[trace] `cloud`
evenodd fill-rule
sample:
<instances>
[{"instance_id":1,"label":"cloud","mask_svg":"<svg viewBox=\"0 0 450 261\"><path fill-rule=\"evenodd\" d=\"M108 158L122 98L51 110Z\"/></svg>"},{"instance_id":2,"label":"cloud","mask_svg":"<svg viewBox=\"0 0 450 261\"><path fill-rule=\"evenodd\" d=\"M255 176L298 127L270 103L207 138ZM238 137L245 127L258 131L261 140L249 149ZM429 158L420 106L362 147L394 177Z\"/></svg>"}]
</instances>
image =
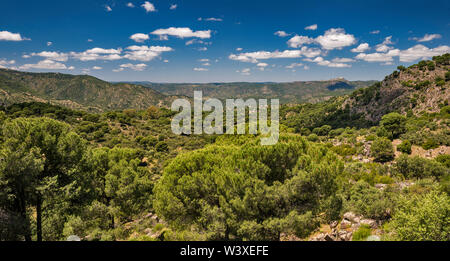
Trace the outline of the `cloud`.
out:
<instances>
[{"instance_id":1,"label":"cloud","mask_svg":"<svg viewBox=\"0 0 450 261\"><path fill-rule=\"evenodd\" d=\"M235 51L242 51L244 49L239 47L235 49L237 50Z\"/></svg>"},{"instance_id":2,"label":"cloud","mask_svg":"<svg viewBox=\"0 0 450 261\"><path fill-rule=\"evenodd\" d=\"M13 33L6 31L0 31L0 41L19 41L30 40L32 39L22 37L20 33Z\"/></svg>"},{"instance_id":3,"label":"cloud","mask_svg":"<svg viewBox=\"0 0 450 261\"><path fill-rule=\"evenodd\" d=\"M130 39L131 39L135 41L136 42L141 43L149 39L149 36L146 34L141 33L137 33L132 35L131 34Z\"/></svg>"},{"instance_id":4,"label":"cloud","mask_svg":"<svg viewBox=\"0 0 450 261\"><path fill-rule=\"evenodd\" d=\"M375 31L371 31L370 34L379 34L380 32L380 30L373 30Z\"/></svg>"},{"instance_id":5,"label":"cloud","mask_svg":"<svg viewBox=\"0 0 450 261\"><path fill-rule=\"evenodd\" d=\"M126 54L122 57L132 60L143 61L147 62L159 56L164 52L174 51L171 47L161 46L138 46L134 45L126 48L127 49Z\"/></svg>"},{"instance_id":6,"label":"cloud","mask_svg":"<svg viewBox=\"0 0 450 261\"><path fill-rule=\"evenodd\" d=\"M136 6L133 4L133 3L129 2L129 4L128 2L126 6L128 7L133 8Z\"/></svg>"},{"instance_id":7,"label":"cloud","mask_svg":"<svg viewBox=\"0 0 450 261\"><path fill-rule=\"evenodd\" d=\"M209 62L209 59L205 58L197 60L200 62Z\"/></svg>"},{"instance_id":8,"label":"cloud","mask_svg":"<svg viewBox=\"0 0 450 261\"><path fill-rule=\"evenodd\" d=\"M386 52L390 50L395 49L391 46L387 46L389 45L391 45L394 43L391 41L392 37L393 36L387 36L384 41L381 43L375 46L377 52Z\"/></svg>"},{"instance_id":9,"label":"cloud","mask_svg":"<svg viewBox=\"0 0 450 261\"><path fill-rule=\"evenodd\" d=\"M323 57L317 57L313 60L308 58L303 60L311 62L313 62L321 66L333 67L334 68L348 68L352 66L350 65L345 63L331 62L322 58Z\"/></svg>"},{"instance_id":10,"label":"cloud","mask_svg":"<svg viewBox=\"0 0 450 261\"><path fill-rule=\"evenodd\" d=\"M441 55L450 52L450 47L446 45L441 46L434 48L429 48L421 44L419 44L407 49L402 51L401 50L399 55L401 63L402 62L412 62L421 59L425 59L432 58L430 57Z\"/></svg>"},{"instance_id":11,"label":"cloud","mask_svg":"<svg viewBox=\"0 0 450 261\"><path fill-rule=\"evenodd\" d=\"M418 41L416 42L426 42L431 41L435 39L439 39L443 37L439 34L426 34L423 37L419 38L415 37L411 39Z\"/></svg>"},{"instance_id":12,"label":"cloud","mask_svg":"<svg viewBox=\"0 0 450 261\"><path fill-rule=\"evenodd\" d=\"M207 62L205 63L203 63L202 66L210 66L211 64Z\"/></svg>"},{"instance_id":13,"label":"cloud","mask_svg":"<svg viewBox=\"0 0 450 261\"><path fill-rule=\"evenodd\" d=\"M171 10L175 10L177 8L177 4L171 4L169 8Z\"/></svg>"},{"instance_id":14,"label":"cloud","mask_svg":"<svg viewBox=\"0 0 450 261\"><path fill-rule=\"evenodd\" d=\"M292 69L296 67L300 67L304 65L305 64L299 63L292 63L289 65L285 66L285 68L290 69Z\"/></svg>"},{"instance_id":15,"label":"cloud","mask_svg":"<svg viewBox=\"0 0 450 261\"><path fill-rule=\"evenodd\" d=\"M284 31L277 31L273 34L278 36L281 37L285 37L291 35L289 34Z\"/></svg>"},{"instance_id":16,"label":"cloud","mask_svg":"<svg viewBox=\"0 0 450 261\"><path fill-rule=\"evenodd\" d=\"M199 44L210 44L210 43L202 41L203 40L194 39L192 39L190 40L185 43L186 45Z\"/></svg>"},{"instance_id":17,"label":"cloud","mask_svg":"<svg viewBox=\"0 0 450 261\"><path fill-rule=\"evenodd\" d=\"M95 70L99 70L104 69L102 67L98 66L93 66L92 69Z\"/></svg>"},{"instance_id":18,"label":"cloud","mask_svg":"<svg viewBox=\"0 0 450 261\"><path fill-rule=\"evenodd\" d=\"M204 21L222 22L224 20L221 18L216 18L212 17L208 18L202 18L200 17L196 20L201 21L203 20Z\"/></svg>"},{"instance_id":19,"label":"cloud","mask_svg":"<svg viewBox=\"0 0 450 261\"><path fill-rule=\"evenodd\" d=\"M398 56L400 54L400 50L396 49L394 49L384 53L369 53L371 54L362 53L358 54L355 58L369 62L392 62L394 56Z\"/></svg>"},{"instance_id":20,"label":"cloud","mask_svg":"<svg viewBox=\"0 0 450 261\"><path fill-rule=\"evenodd\" d=\"M0 68L8 68L8 66L15 64L15 60L9 60L9 61L5 59L0 59Z\"/></svg>"},{"instance_id":21,"label":"cloud","mask_svg":"<svg viewBox=\"0 0 450 261\"><path fill-rule=\"evenodd\" d=\"M45 60L40 61L36 64L25 64L19 67L19 69L23 70L34 69L40 69L59 70L63 70L68 69L65 64L60 63L52 60L47 59Z\"/></svg>"},{"instance_id":22,"label":"cloud","mask_svg":"<svg viewBox=\"0 0 450 261\"><path fill-rule=\"evenodd\" d=\"M293 50L277 51L279 50L273 52L263 51L252 52L237 54L231 54L228 59L244 62L258 63L258 60L268 59L281 58L298 58L303 56L308 57L313 57L317 56L321 54L321 50L314 48L308 48L305 46L298 50Z\"/></svg>"},{"instance_id":23,"label":"cloud","mask_svg":"<svg viewBox=\"0 0 450 261\"><path fill-rule=\"evenodd\" d=\"M315 38L311 38L306 36L297 35L288 40L287 45L293 48L297 48L303 45L307 44L316 43L320 45L323 49L328 50L337 49L341 49L344 47L352 45L356 43L355 37L351 34L346 34L345 30L341 28L333 28L326 30L324 35L319 36Z\"/></svg>"},{"instance_id":24,"label":"cloud","mask_svg":"<svg viewBox=\"0 0 450 261\"><path fill-rule=\"evenodd\" d=\"M135 71L141 71L146 70L144 69L148 66L147 65L142 63L140 64L134 64L128 63L126 64L121 64L120 67L121 68L123 69L128 68Z\"/></svg>"},{"instance_id":25,"label":"cloud","mask_svg":"<svg viewBox=\"0 0 450 261\"><path fill-rule=\"evenodd\" d=\"M308 26L303 29L307 30L317 30L317 26L318 28L317 24L313 24L313 25Z\"/></svg>"},{"instance_id":26,"label":"cloud","mask_svg":"<svg viewBox=\"0 0 450 261\"><path fill-rule=\"evenodd\" d=\"M46 59L55 61L64 62L68 60L68 56L70 56L66 53L57 52L41 51L43 52L36 53L32 53L29 55L34 56L38 56L46 58Z\"/></svg>"},{"instance_id":27,"label":"cloud","mask_svg":"<svg viewBox=\"0 0 450 261\"><path fill-rule=\"evenodd\" d=\"M47 46L51 46L53 44L50 40L48 43L47 41Z\"/></svg>"},{"instance_id":28,"label":"cloud","mask_svg":"<svg viewBox=\"0 0 450 261\"><path fill-rule=\"evenodd\" d=\"M87 42L93 42L93 40L91 39L87 39Z\"/></svg>"},{"instance_id":29,"label":"cloud","mask_svg":"<svg viewBox=\"0 0 450 261\"><path fill-rule=\"evenodd\" d=\"M315 41L321 45L323 49L329 50L336 49L341 49L344 47L352 45L356 43L356 41L355 37L351 34L346 34L344 29L340 28L331 28L325 32L325 34L316 38Z\"/></svg>"},{"instance_id":30,"label":"cloud","mask_svg":"<svg viewBox=\"0 0 450 261\"><path fill-rule=\"evenodd\" d=\"M70 56L75 59L82 61L86 61L105 60L114 60L123 59L120 55L122 51L119 47L119 49L108 49L100 48L96 47L96 48L89 49L83 52L70 52Z\"/></svg>"},{"instance_id":31,"label":"cloud","mask_svg":"<svg viewBox=\"0 0 450 261\"><path fill-rule=\"evenodd\" d=\"M169 27L171 28L163 29L158 29L152 32L153 35L166 36L168 35L173 36L180 38L189 38L194 37L203 39L210 38L211 36L211 30L199 31L193 31L189 28L185 27Z\"/></svg>"},{"instance_id":32,"label":"cloud","mask_svg":"<svg viewBox=\"0 0 450 261\"><path fill-rule=\"evenodd\" d=\"M156 11L155 6L151 3L147 1L145 1L144 4L140 5L146 10L147 14L149 12L154 12Z\"/></svg>"},{"instance_id":33,"label":"cloud","mask_svg":"<svg viewBox=\"0 0 450 261\"><path fill-rule=\"evenodd\" d=\"M239 72L243 75L250 75L250 73L251 69L249 68L245 68L240 71L239 70L236 72L240 73Z\"/></svg>"},{"instance_id":34,"label":"cloud","mask_svg":"<svg viewBox=\"0 0 450 261\"><path fill-rule=\"evenodd\" d=\"M109 5L105 5L105 9L107 12L111 12L112 10L112 9Z\"/></svg>"},{"instance_id":35,"label":"cloud","mask_svg":"<svg viewBox=\"0 0 450 261\"><path fill-rule=\"evenodd\" d=\"M259 70L264 71L265 67L269 66L268 65L267 63L258 63L257 66Z\"/></svg>"},{"instance_id":36,"label":"cloud","mask_svg":"<svg viewBox=\"0 0 450 261\"><path fill-rule=\"evenodd\" d=\"M301 36L297 35L288 40L287 45L293 48L297 48L302 45L307 44L313 43L314 41L315 40L306 36Z\"/></svg>"},{"instance_id":37,"label":"cloud","mask_svg":"<svg viewBox=\"0 0 450 261\"><path fill-rule=\"evenodd\" d=\"M359 52L364 52L370 49L370 47L368 43L363 43L361 44L357 47L350 50L352 52L356 52L361 53Z\"/></svg>"},{"instance_id":38,"label":"cloud","mask_svg":"<svg viewBox=\"0 0 450 261\"><path fill-rule=\"evenodd\" d=\"M192 69L195 71L209 71L209 69L205 68L196 68L198 67Z\"/></svg>"},{"instance_id":39,"label":"cloud","mask_svg":"<svg viewBox=\"0 0 450 261\"><path fill-rule=\"evenodd\" d=\"M340 63L344 63L355 62L355 60L350 58L335 58L331 61L333 62Z\"/></svg>"}]
</instances>

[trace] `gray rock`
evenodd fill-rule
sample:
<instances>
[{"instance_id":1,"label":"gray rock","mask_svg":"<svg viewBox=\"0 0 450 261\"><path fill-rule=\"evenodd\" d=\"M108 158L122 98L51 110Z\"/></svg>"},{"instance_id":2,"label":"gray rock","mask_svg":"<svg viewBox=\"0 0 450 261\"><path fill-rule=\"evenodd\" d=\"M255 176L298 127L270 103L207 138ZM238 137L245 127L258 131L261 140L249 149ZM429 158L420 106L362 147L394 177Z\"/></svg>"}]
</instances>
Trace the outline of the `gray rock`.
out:
<instances>
[{"instance_id":1,"label":"gray rock","mask_svg":"<svg viewBox=\"0 0 450 261\"><path fill-rule=\"evenodd\" d=\"M334 221L330 223L330 227L333 228L337 227L338 223L338 221Z\"/></svg>"},{"instance_id":2,"label":"gray rock","mask_svg":"<svg viewBox=\"0 0 450 261\"><path fill-rule=\"evenodd\" d=\"M342 229L344 229L352 227L352 223L349 221L345 219L344 218L341 222L340 227Z\"/></svg>"},{"instance_id":3,"label":"gray rock","mask_svg":"<svg viewBox=\"0 0 450 261\"><path fill-rule=\"evenodd\" d=\"M343 217L345 219L352 222L357 222L357 217L358 219L357 215L352 212L346 212Z\"/></svg>"},{"instance_id":4,"label":"gray rock","mask_svg":"<svg viewBox=\"0 0 450 261\"><path fill-rule=\"evenodd\" d=\"M372 219L364 219L360 221L360 224L364 224L369 226L373 229L376 229L378 226L376 221Z\"/></svg>"}]
</instances>

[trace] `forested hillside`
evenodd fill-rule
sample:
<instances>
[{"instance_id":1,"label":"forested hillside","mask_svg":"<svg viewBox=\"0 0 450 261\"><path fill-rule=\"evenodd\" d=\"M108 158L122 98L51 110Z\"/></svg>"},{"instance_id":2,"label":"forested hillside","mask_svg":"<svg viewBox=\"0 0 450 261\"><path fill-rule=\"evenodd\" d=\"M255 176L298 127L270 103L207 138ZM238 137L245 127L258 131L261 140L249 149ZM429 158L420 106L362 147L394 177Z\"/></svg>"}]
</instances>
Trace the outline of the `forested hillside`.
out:
<instances>
[{"instance_id":1,"label":"forested hillside","mask_svg":"<svg viewBox=\"0 0 450 261\"><path fill-rule=\"evenodd\" d=\"M130 109L93 113L39 102L19 103L0 107L0 240L65 240L73 234L85 241L100 240L324 240L330 241L369 240L450 240L450 107L448 103L450 80L450 53L406 68L401 67L382 82L355 91L349 95L332 98L324 102L283 105L280 111L280 140L275 146L260 146L260 135L174 135L169 126L175 112L154 105L141 110ZM15 81L8 77L10 87Z\"/></svg>"},{"instance_id":2,"label":"forested hillside","mask_svg":"<svg viewBox=\"0 0 450 261\"><path fill-rule=\"evenodd\" d=\"M16 103L36 101L41 102L48 102L70 108L87 110L97 112L114 110L133 109L144 109L152 105L163 105L168 106L174 98L165 96L158 92L138 85L121 83L113 84L106 82L91 76L83 75L72 75L56 73L32 73L3 69L0 68L0 104L9 105Z\"/></svg>"},{"instance_id":3,"label":"forested hillside","mask_svg":"<svg viewBox=\"0 0 450 261\"><path fill-rule=\"evenodd\" d=\"M143 82L136 83L150 88L167 95L180 95L192 97L194 92L201 90L205 98L216 98L220 99L239 98L246 99L251 98L279 99L281 103L296 103L309 102L314 103L327 100L333 97L351 93L357 89L369 86L377 81L349 81L341 78L324 81L300 81L284 83L248 83L244 82L228 83L192 84L163 84Z\"/></svg>"}]
</instances>

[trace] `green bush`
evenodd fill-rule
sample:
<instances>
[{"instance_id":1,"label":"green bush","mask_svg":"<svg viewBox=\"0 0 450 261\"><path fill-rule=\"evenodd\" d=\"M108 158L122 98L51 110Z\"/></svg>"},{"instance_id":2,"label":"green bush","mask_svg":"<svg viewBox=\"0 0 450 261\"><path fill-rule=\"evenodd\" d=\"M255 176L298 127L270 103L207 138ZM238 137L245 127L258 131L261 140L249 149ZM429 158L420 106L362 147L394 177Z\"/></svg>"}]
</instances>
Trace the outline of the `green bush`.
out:
<instances>
[{"instance_id":1,"label":"green bush","mask_svg":"<svg viewBox=\"0 0 450 261\"><path fill-rule=\"evenodd\" d=\"M392 240L410 241L448 241L450 237L450 198L448 195L435 191L433 191L424 195L412 195L405 196L401 199L389 225L392 230Z\"/></svg>"},{"instance_id":2,"label":"green bush","mask_svg":"<svg viewBox=\"0 0 450 261\"><path fill-rule=\"evenodd\" d=\"M434 159L438 162L442 164L448 168L450 168L450 155L448 154L441 154L443 155L439 155Z\"/></svg>"},{"instance_id":3,"label":"green bush","mask_svg":"<svg viewBox=\"0 0 450 261\"><path fill-rule=\"evenodd\" d=\"M397 151L399 151L407 154L411 154L411 148L412 146L410 141L408 140L403 140L405 141L401 141L403 142L397 146Z\"/></svg>"},{"instance_id":4,"label":"green bush","mask_svg":"<svg viewBox=\"0 0 450 261\"><path fill-rule=\"evenodd\" d=\"M353 241L366 241L367 237L369 237L371 234L371 230L370 226L366 225L367 224L363 224L353 233L352 240Z\"/></svg>"},{"instance_id":5,"label":"green bush","mask_svg":"<svg viewBox=\"0 0 450 261\"><path fill-rule=\"evenodd\" d=\"M315 142L319 140L319 138L317 134L311 133L313 134L308 135L307 138L310 142L311 141Z\"/></svg>"},{"instance_id":6,"label":"green bush","mask_svg":"<svg viewBox=\"0 0 450 261\"><path fill-rule=\"evenodd\" d=\"M385 192L379 190L372 186L364 180L360 180L351 187L350 192L349 199L345 202L344 207L346 211L352 211L365 217L369 218L373 218L378 220L385 219L389 217L389 210L393 208L393 202Z\"/></svg>"},{"instance_id":7,"label":"green bush","mask_svg":"<svg viewBox=\"0 0 450 261\"><path fill-rule=\"evenodd\" d=\"M396 160L395 167L396 171L400 174L406 178L422 178L433 177L438 178L447 174L448 174L449 170L448 168L434 160L430 160L416 156L414 157L409 157L406 155L402 155Z\"/></svg>"},{"instance_id":8,"label":"green bush","mask_svg":"<svg viewBox=\"0 0 450 261\"><path fill-rule=\"evenodd\" d=\"M372 143L371 150L371 156L374 157L374 161L379 162L387 162L393 160L395 155L394 150L392 144L390 140L385 138L378 138Z\"/></svg>"},{"instance_id":9,"label":"green bush","mask_svg":"<svg viewBox=\"0 0 450 261\"><path fill-rule=\"evenodd\" d=\"M163 152L168 151L168 144L166 142L162 141L161 141L157 143L155 147L155 149L159 152Z\"/></svg>"}]
</instances>

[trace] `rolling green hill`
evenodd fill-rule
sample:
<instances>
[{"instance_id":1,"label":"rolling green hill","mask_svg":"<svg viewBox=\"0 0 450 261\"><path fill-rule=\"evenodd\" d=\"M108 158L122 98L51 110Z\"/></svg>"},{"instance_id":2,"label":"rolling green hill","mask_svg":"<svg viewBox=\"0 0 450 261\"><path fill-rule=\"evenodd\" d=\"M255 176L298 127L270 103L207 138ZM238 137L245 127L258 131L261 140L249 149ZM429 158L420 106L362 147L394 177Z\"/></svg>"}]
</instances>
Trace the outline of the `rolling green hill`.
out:
<instances>
[{"instance_id":1,"label":"rolling green hill","mask_svg":"<svg viewBox=\"0 0 450 261\"><path fill-rule=\"evenodd\" d=\"M265 83L251 83L245 82L223 83L193 84L167 84L144 82L136 82L134 83L149 87L157 91L167 95L182 95L192 97L194 91L201 90L205 98L216 98L220 99L235 98L240 98L244 99L253 98L280 99L280 103L294 103L309 102L313 103L326 100L332 97L348 94L357 89L372 85L376 81L348 81L341 78L324 81L301 81L282 83L275 83L271 82Z\"/></svg>"},{"instance_id":2,"label":"rolling green hill","mask_svg":"<svg viewBox=\"0 0 450 261\"><path fill-rule=\"evenodd\" d=\"M74 75L55 73L34 73L14 71L12 70L0 69L0 104L9 105L15 103L36 101L43 102L47 102L75 109L80 109L92 111L99 111L116 110L132 108L137 109L144 109L152 105L168 105L173 99L173 97L169 97L149 88L133 84L121 83L112 83L106 82L91 76L83 75Z\"/></svg>"}]
</instances>

